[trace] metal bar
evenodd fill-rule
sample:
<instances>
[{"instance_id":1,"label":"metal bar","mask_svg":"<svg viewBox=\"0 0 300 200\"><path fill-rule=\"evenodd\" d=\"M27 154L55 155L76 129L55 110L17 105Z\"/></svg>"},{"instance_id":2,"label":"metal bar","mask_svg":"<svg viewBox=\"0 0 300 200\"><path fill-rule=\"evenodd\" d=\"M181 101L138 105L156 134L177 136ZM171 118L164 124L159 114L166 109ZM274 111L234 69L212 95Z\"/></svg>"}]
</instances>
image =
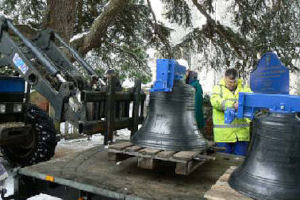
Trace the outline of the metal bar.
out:
<instances>
[{"instance_id":1,"label":"metal bar","mask_svg":"<svg viewBox=\"0 0 300 200\"><path fill-rule=\"evenodd\" d=\"M68 49L73 56L87 71L90 75L94 75L97 76L96 72L93 70L91 66L82 59L76 51L67 44L64 41L57 33L55 33L55 37L62 43L64 47Z\"/></svg>"},{"instance_id":2,"label":"metal bar","mask_svg":"<svg viewBox=\"0 0 300 200\"><path fill-rule=\"evenodd\" d=\"M55 74L59 73L58 69L56 68L54 64L53 64L34 46L32 44L28 39L23 36L21 32L19 32L15 26L8 20L6 20L8 26L23 42L32 52L36 57L46 68L52 75L57 75Z\"/></svg>"},{"instance_id":3,"label":"metal bar","mask_svg":"<svg viewBox=\"0 0 300 200\"><path fill-rule=\"evenodd\" d=\"M79 132L81 133L88 134L105 133L106 129L107 131L106 125L106 121L96 120L92 121L80 121L79 124ZM131 118L124 118L126 119L115 120L114 123L114 129L112 130L118 130L126 128L131 128L133 123L133 119ZM139 124L143 123L144 117L139 117L138 122Z\"/></svg>"},{"instance_id":4,"label":"metal bar","mask_svg":"<svg viewBox=\"0 0 300 200\"><path fill-rule=\"evenodd\" d=\"M94 75L95 76L100 80L101 84L106 85L105 81L103 81L103 80L99 78L97 74L89 64L79 55L77 51L72 48L72 47L65 43L63 39L57 34L55 32L55 37L62 43L64 47L68 49L73 56L86 70L90 75Z\"/></svg>"},{"instance_id":5,"label":"metal bar","mask_svg":"<svg viewBox=\"0 0 300 200\"><path fill-rule=\"evenodd\" d=\"M89 134L100 133L105 133L106 129L106 121L94 120L95 121L79 122L79 133Z\"/></svg>"},{"instance_id":6,"label":"metal bar","mask_svg":"<svg viewBox=\"0 0 300 200\"><path fill-rule=\"evenodd\" d=\"M272 112L285 113L293 113L300 112L300 97L298 96L293 95L271 94L246 93L239 92L239 103L238 107L237 116L238 118L249 117L253 116L253 112L257 109L268 109Z\"/></svg>"}]
</instances>

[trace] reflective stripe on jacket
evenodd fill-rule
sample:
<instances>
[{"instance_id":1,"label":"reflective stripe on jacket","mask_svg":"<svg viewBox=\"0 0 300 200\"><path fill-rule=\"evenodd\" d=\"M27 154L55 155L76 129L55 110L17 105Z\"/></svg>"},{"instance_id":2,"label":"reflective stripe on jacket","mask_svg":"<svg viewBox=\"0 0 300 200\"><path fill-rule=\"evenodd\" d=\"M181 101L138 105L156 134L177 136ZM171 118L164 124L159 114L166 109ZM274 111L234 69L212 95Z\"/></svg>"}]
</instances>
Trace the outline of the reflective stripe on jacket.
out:
<instances>
[{"instance_id":1,"label":"reflective stripe on jacket","mask_svg":"<svg viewBox=\"0 0 300 200\"><path fill-rule=\"evenodd\" d=\"M230 124L224 124L224 111L228 108L233 108L235 102L238 102L238 96L239 92L251 92L250 88L246 87L242 84L242 80L238 79L238 84L236 90L233 92L226 88L224 79L222 79L218 85L214 86L212 95L210 100L213 108L214 140L216 142L227 142L246 141L250 141L249 126L249 120L245 119L236 119Z\"/></svg>"}]
</instances>

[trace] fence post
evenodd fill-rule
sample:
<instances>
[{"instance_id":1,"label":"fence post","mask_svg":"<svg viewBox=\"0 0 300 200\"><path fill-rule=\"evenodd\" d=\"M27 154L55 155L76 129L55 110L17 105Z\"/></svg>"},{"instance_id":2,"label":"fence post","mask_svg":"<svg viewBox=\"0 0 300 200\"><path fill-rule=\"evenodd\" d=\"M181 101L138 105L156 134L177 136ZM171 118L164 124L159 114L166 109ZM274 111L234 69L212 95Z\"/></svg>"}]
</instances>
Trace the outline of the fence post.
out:
<instances>
[{"instance_id":1,"label":"fence post","mask_svg":"<svg viewBox=\"0 0 300 200\"><path fill-rule=\"evenodd\" d=\"M132 119L133 117L132 122L133 120L131 131L131 138L134 134L138 129L139 116L139 112L141 97L141 81L137 79L136 78L135 82L133 102Z\"/></svg>"},{"instance_id":2,"label":"fence post","mask_svg":"<svg viewBox=\"0 0 300 200\"><path fill-rule=\"evenodd\" d=\"M114 76L109 76L108 79L107 91L106 106L106 132L104 138L104 145L107 145L109 141L112 141L113 139L114 124L115 112L115 95L116 77Z\"/></svg>"}]
</instances>

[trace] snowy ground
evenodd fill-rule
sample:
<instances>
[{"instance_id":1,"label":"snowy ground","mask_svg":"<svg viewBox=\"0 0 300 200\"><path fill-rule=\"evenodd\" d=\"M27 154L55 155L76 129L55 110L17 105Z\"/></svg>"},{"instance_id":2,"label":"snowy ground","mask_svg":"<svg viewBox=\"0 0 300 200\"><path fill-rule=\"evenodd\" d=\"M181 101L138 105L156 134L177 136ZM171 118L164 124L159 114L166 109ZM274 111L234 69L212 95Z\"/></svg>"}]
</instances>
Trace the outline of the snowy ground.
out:
<instances>
[{"instance_id":1,"label":"snowy ground","mask_svg":"<svg viewBox=\"0 0 300 200\"><path fill-rule=\"evenodd\" d=\"M53 158L53 159L62 157L68 155L73 154L77 152L82 151L100 144L103 144L103 136L99 134L95 134L97 135L94 135L89 138L76 139L70 140L61 140L58 144L56 148L56 152L54 157ZM8 171L10 177L6 180L5 184L5 188L8 190L6 196L13 194L14 187L13 184L13 178L12 174L13 169L9 164L9 163L1 158L0 157L0 162L2 162ZM118 136L114 139L119 140L129 139L130 135L130 131L126 129L122 129L122 130L117 131ZM59 200L59 198L58 198L43 194L42 194L35 196L28 199L29 200Z\"/></svg>"}]
</instances>

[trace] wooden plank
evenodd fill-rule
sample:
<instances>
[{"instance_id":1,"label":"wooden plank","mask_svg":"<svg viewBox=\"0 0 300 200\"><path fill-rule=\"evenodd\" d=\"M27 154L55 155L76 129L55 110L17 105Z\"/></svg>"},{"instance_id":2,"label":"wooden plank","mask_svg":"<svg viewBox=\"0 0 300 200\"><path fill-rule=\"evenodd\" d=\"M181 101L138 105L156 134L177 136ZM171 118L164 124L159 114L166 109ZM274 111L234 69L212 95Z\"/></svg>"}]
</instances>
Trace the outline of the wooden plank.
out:
<instances>
[{"instance_id":1,"label":"wooden plank","mask_svg":"<svg viewBox=\"0 0 300 200\"><path fill-rule=\"evenodd\" d=\"M227 169L225 173L231 174L236 168L237 170L237 166L231 166L228 170Z\"/></svg>"},{"instance_id":2,"label":"wooden plank","mask_svg":"<svg viewBox=\"0 0 300 200\"><path fill-rule=\"evenodd\" d=\"M230 168L226 170L224 174L219 178L215 185L212 186L210 190L205 193L204 197L208 200L254 200L239 193L231 188L228 183L229 178L231 174L236 168L236 166L231 166Z\"/></svg>"},{"instance_id":3,"label":"wooden plank","mask_svg":"<svg viewBox=\"0 0 300 200\"><path fill-rule=\"evenodd\" d=\"M228 185L228 181L231 174L237 167L235 166L231 166L230 168L226 170L224 174L219 178L215 185Z\"/></svg>"},{"instance_id":4,"label":"wooden plank","mask_svg":"<svg viewBox=\"0 0 300 200\"><path fill-rule=\"evenodd\" d=\"M204 196L207 200L253 200L250 198L246 197L241 194L238 193L234 191L232 192L227 191L229 190L211 190L207 192L206 192Z\"/></svg>"},{"instance_id":5,"label":"wooden plank","mask_svg":"<svg viewBox=\"0 0 300 200\"><path fill-rule=\"evenodd\" d=\"M138 167L146 169L150 169L152 170L156 168L160 162L159 160L166 161L175 162L176 166L175 173L182 175L188 175L198 168L201 165L208 160L215 158L210 156L199 154L199 151L181 151L181 152L161 150L162 149L145 148L138 146L134 145L127 141L121 142L110 146L109 148L109 152L108 156L109 160L120 161L124 160L130 157L134 156L138 158L138 164L137 162Z\"/></svg>"},{"instance_id":6,"label":"wooden plank","mask_svg":"<svg viewBox=\"0 0 300 200\"><path fill-rule=\"evenodd\" d=\"M175 173L181 175L185 175L189 174L189 163L178 163L176 164Z\"/></svg>"},{"instance_id":7,"label":"wooden plank","mask_svg":"<svg viewBox=\"0 0 300 200\"><path fill-rule=\"evenodd\" d=\"M220 183L225 182L227 182L231 174L226 173L222 175L217 182L218 185L218 182L222 182Z\"/></svg>"},{"instance_id":8,"label":"wooden plank","mask_svg":"<svg viewBox=\"0 0 300 200\"><path fill-rule=\"evenodd\" d=\"M205 196L208 200L212 199L217 200L252 200L252 198L247 197L241 194L234 190L229 186L228 182L221 184L217 184L213 186L212 187L208 192L206 192Z\"/></svg>"},{"instance_id":9,"label":"wooden plank","mask_svg":"<svg viewBox=\"0 0 300 200\"><path fill-rule=\"evenodd\" d=\"M207 161L190 161L186 163L176 163L175 173L181 175L188 175L192 173L194 171L201 165Z\"/></svg>"},{"instance_id":10,"label":"wooden plank","mask_svg":"<svg viewBox=\"0 0 300 200\"><path fill-rule=\"evenodd\" d=\"M215 157L202 154L199 154L194 157L192 158L195 160L200 160L198 161L205 160L215 160L216 158Z\"/></svg>"},{"instance_id":11,"label":"wooden plank","mask_svg":"<svg viewBox=\"0 0 300 200\"><path fill-rule=\"evenodd\" d=\"M156 168L158 161L152 158L150 158L138 157L138 167L145 169L150 169L152 170Z\"/></svg>"},{"instance_id":12,"label":"wooden plank","mask_svg":"<svg viewBox=\"0 0 300 200\"><path fill-rule=\"evenodd\" d=\"M139 146L133 145L135 146L130 146L125 148L124 151L127 152L136 152L144 148Z\"/></svg>"},{"instance_id":13,"label":"wooden plank","mask_svg":"<svg viewBox=\"0 0 300 200\"><path fill-rule=\"evenodd\" d=\"M203 164L209 160L215 160L215 157L213 157L201 154L198 154L197 157L193 157L194 160L187 161L186 163L181 163L179 161L176 165L175 173L177 174L184 175L188 175L194 171L201 165ZM196 158L198 159L195 159Z\"/></svg>"},{"instance_id":14,"label":"wooden plank","mask_svg":"<svg viewBox=\"0 0 300 200\"><path fill-rule=\"evenodd\" d=\"M124 149L128 147L132 146L134 145L130 142L120 142L122 143L118 143L111 145L109 145L109 149L123 150Z\"/></svg>"},{"instance_id":15,"label":"wooden plank","mask_svg":"<svg viewBox=\"0 0 300 200\"><path fill-rule=\"evenodd\" d=\"M177 152L175 151L168 151L164 150L166 151L162 151L156 154L155 158L159 158L157 159L162 158L168 158L175 154Z\"/></svg>"},{"instance_id":16,"label":"wooden plank","mask_svg":"<svg viewBox=\"0 0 300 200\"><path fill-rule=\"evenodd\" d=\"M139 151L140 154L150 155L154 155L163 150L150 148L146 148Z\"/></svg>"},{"instance_id":17,"label":"wooden plank","mask_svg":"<svg viewBox=\"0 0 300 200\"><path fill-rule=\"evenodd\" d=\"M193 157L194 157L200 153L199 151L181 151L173 155L173 158L181 160L187 160L185 161L193 159Z\"/></svg>"}]
</instances>

